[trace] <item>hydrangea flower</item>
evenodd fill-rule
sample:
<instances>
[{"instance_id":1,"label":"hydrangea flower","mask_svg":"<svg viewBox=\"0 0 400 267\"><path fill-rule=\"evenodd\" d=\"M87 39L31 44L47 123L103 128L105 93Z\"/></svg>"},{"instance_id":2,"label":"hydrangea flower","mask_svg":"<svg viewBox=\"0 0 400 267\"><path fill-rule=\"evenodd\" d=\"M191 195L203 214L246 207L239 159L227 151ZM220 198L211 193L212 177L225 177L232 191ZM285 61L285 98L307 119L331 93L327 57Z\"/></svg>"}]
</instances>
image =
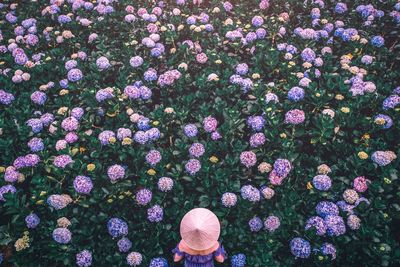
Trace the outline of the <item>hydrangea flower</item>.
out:
<instances>
[{"instance_id":1,"label":"hydrangea flower","mask_svg":"<svg viewBox=\"0 0 400 267\"><path fill-rule=\"evenodd\" d=\"M332 182L329 176L325 175L318 175L314 177L312 182L315 188L321 191L327 191L331 188Z\"/></svg>"},{"instance_id":2,"label":"hydrangea flower","mask_svg":"<svg viewBox=\"0 0 400 267\"><path fill-rule=\"evenodd\" d=\"M138 252L132 252L128 254L126 258L127 264L130 266L139 266L142 262L143 258L141 254ZM155 265L152 267L164 267L164 265L156 265L156 263L152 264ZM165 266L167 266L166 264Z\"/></svg>"},{"instance_id":3,"label":"hydrangea flower","mask_svg":"<svg viewBox=\"0 0 400 267\"><path fill-rule=\"evenodd\" d=\"M245 267L246 261L246 256L244 254L240 253L238 254L236 254L232 256L231 261L231 267Z\"/></svg>"},{"instance_id":4,"label":"hydrangea flower","mask_svg":"<svg viewBox=\"0 0 400 267\"><path fill-rule=\"evenodd\" d=\"M310 256L311 252L311 247L310 243L306 240L302 238L296 237L291 240L290 245L291 253L297 258L307 258Z\"/></svg>"},{"instance_id":5,"label":"hydrangea flower","mask_svg":"<svg viewBox=\"0 0 400 267\"><path fill-rule=\"evenodd\" d=\"M67 244L71 241L72 237L71 231L66 228L56 228L53 232L52 236L53 236L54 241L61 244Z\"/></svg>"},{"instance_id":6,"label":"hydrangea flower","mask_svg":"<svg viewBox=\"0 0 400 267\"><path fill-rule=\"evenodd\" d=\"M80 267L88 267L92 265L92 255L90 251L86 250L83 250L76 254L76 264Z\"/></svg>"},{"instance_id":7,"label":"hydrangea flower","mask_svg":"<svg viewBox=\"0 0 400 267\"><path fill-rule=\"evenodd\" d=\"M128 227L127 223L123 220L119 218L112 218L108 220L107 224L107 228L110 235L114 238L118 237L125 236L128 234Z\"/></svg>"},{"instance_id":8,"label":"hydrangea flower","mask_svg":"<svg viewBox=\"0 0 400 267\"><path fill-rule=\"evenodd\" d=\"M28 228L32 229L36 228L39 224L40 223L40 219L35 213L31 213L33 214L28 215L25 219L26 224Z\"/></svg>"}]
</instances>

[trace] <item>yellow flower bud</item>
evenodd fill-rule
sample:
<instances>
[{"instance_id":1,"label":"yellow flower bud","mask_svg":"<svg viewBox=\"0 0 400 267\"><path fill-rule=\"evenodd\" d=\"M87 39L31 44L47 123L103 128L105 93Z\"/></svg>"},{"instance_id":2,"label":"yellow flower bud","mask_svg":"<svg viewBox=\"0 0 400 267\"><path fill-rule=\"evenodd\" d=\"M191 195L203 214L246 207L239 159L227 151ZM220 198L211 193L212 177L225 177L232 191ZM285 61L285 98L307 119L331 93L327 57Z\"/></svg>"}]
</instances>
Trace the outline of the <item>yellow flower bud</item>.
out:
<instances>
[{"instance_id":1,"label":"yellow flower bud","mask_svg":"<svg viewBox=\"0 0 400 267\"><path fill-rule=\"evenodd\" d=\"M337 94L335 97L336 100L343 100L344 98L344 96L340 94Z\"/></svg>"},{"instance_id":2,"label":"yellow flower bud","mask_svg":"<svg viewBox=\"0 0 400 267\"><path fill-rule=\"evenodd\" d=\"M92 171L94 170L96 166L94 165L96 164L91 164L93 163L87 165L87 171L91 172Z\"/></svg>"},{"instance_id":3,"label":"yellow flower bud","mask_svg":"<svg viewBox=\"0 0 400 267\"><path fill-rule=\"evenodd\" d=\"M341 112L345 113L349 113L350 111L351 110L347 107L343 107L339 110L341 110Z\"/></svg>"},{"instance_id":4,"label":"yellow flower bud","mask_svg":"<svg viewBox=\"0 0 400 267\"><path fill-rule=\"evenodd\" d=\"M1 166L0 169L0 173L4 173L5 171L5 167Z\"/></svg>"},{"instance_id":5,"label":"yellow flower bud","mask_svg":"<svg viewBox=\"0 0 400 267\"><path fill-rule=\"evenodd\" d=\"M110 137L109 140L110 143L113 144L116 142L116 138L114 137Z\"/></svg>"},{"instance_id":6,"label":"yellow flower bud","mask_svg":"<svg viewBox=\"0 0 400 267\"><path fill-rule=\"evenodd\" d=\"M45 191L41 191L40 194L41 197L46 195L48 193Z\"/></svg>"},{"instance_id":7,"label":"yellow flower bud","mask_svg":"<svg viewBox=\"0 0 400 267\"><path fill-rule=\"evenodd\" d=\"M109 203L112 203L113 201L113 199L109 198L111 199L107 199L108 204Z\"/></svg>"},{"instance_id":8,"label":"yellow flower bud","mask_svg":"<svg viewBox=\"0 0 400 267\"><path fill-rule=\"evenodd\" d=\"M260 74L258 73L254 73L253 75L252 73L252 78L255 79L259 79L260 78Z\"/></svg>"},{"instance_id":9,"label":"yellow flower bud","mask_svg":"<svg viewBox=\"0 0 400 267\"><path fill-rule=\"evenodd\" d=\"M385 183L387 184L391 184L392 182L389 178L385 177L384 180Z\"/></svg>"},{"instance_id":10,"label":"yellow flower bud","mask_svg":"<svg viewBox=\"0 0 400 267\"><path fill-rule=\"evenodd\" d=\"M160 122L158 121L153 121L152 124L154 126L158 126Z\"/></svg>"},{"instance_id":11,"label":"yellow flower bud","mask_svg":"<svg viewBox=\"0 0 400 267\"><path fill-rule=\"evenodd\" d=\"M147 172L148 175L152 176L156 174L156 171L153 169L149 169Z\"/></svg>"},{"instance_id":12,"label":"yellow flower bud","mask_svg":"<svg viewBox=\"0 0 400 267\"><path fill-rule=\"evenodd\" d=\"M376 118L375 120L375 124L380 125L384 125L385 123L385 119L381 118Z\"/></svg>"},{"instance_id":13,"label":"yellow flower bud","mask_svg":"<svg viewBox=\"0 0 400 267\"><path fill-rule=\"evenodd\" d=\"M307 185L307 189L309 190L313 188L312 184L310 183L312 182L308 182Z\"/></svg>"},{"instance_id":14,"label":"yellow flower bud","mask_svg":"<svg viewBox=\"0 0 400 267\"><path fill-rule=\"evenodd\" d=\"M283 140L284 139L288 136L284 133L281 133L280 136Z\"/></svg>"},{"instance_id":15,"label":"yellow flower bud","mask_svg":"<svg viewBox=\"0 0 400 267\"><path fill-rule=\"evenodd\" d=\"M72 148L71 151L71 155L76 155L79 151L79 149L77 148Z\"/></svg>"},{"instance_id":16,"label":"yellow flower bud","mask_svg":"<svg viewBox=\"0 0 400 267\"><path fill-rule=\"evenodd\" d=\"M132 144L132 139L127 137L125 137L122 142L122 145L128 145Z\"/></svg>"},{"instance_id":17,"label":"yellow flower bud","mask_svg":"<svg viewBox=\"0 0 400 267\"><path fill-rule=\"evenodd\" d=\"M215 61L216 64L221 64L222 62L222 61L218 59L218 60Z\"/></svg>"},{"instance_id":18,"label":"yellow flower bud","mask_svg":"<svg viewBox=\"0 0 400 267\"><path fill-rule=\"evenodd\" d=\"M219 159L215 156L212 156L209 158L210 162L215 163L217 163Z\"/></svg>"},{"instance_id":19,"label":"yellow flower bud","mask_svg":"<svg viewBox=\"0 0 400 267\"><path fill-rule=\"evenodd\" d=\"M358 157L363 160L367 159L368 158L368 154L366 152L362 151L358 153Z\"/></svg>"},{"instance_id":20,"label":"yellow flower bud","mask_svg":"<svg viewBox=\"0 0 400 267\"><path fill-rule=\"evenodd\" d=\"M61 96L65 95L69 93L69 91L65 89L61 89L63 90L60 90L59 95Z\"/></svg>"},{"instance_id":21,"label":"yellow flower bud","mask_svg":"<svg viewBox=\"0 0 400 267\"><path fill-rule=\"evenodd\" d=\"M35 203L38 205L40 205L44 203L44 200L39 200Z\"/></svg>"}]
</instances>

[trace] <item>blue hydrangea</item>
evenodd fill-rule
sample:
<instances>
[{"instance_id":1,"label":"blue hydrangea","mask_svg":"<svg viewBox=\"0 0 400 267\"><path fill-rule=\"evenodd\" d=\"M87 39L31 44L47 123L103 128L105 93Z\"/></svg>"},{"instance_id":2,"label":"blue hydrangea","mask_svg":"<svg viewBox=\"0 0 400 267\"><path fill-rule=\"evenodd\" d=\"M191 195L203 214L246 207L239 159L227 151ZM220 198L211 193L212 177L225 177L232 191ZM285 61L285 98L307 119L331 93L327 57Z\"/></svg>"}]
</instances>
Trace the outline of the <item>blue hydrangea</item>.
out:
<instances>
[{"instance_id":1,"label":"blue hydrangea","mask_svg":"<svg viewBox=\"0 0 400 267\"><path fill-rule=\"evenodd\" d=\"M383 46L385 41L383 37L381 36L375 36L371 38L371 44L376 47L378 47L378 48Z\"/></svg>"},{"instance_id":2,"label":"blue hydrangea","mask_svg":"<svg viewBox=\"0 0 400 267\"><path fill-rule=\"evenodd\" d=\"M233 255L231 259L231 267L244 267L246 263L246 256L244 254L240 253L239 254Z\"/></svg>"},{"instance_id":3,"label":"blue hydrangea","mask_svg":"<svg viewBox=\"0 0 400 267\"><path fill-rule=\"evenodd\" d=\"M149 267L168 267L168 263L166 259L161 257L157 257L159 258L155 258L151 259Z\"/></svg>"},{"instance_id":4,"label":"blue hydrangea","mask_svg":"<svg viewBox=\"0 0 400 267\"><path fill-rule=\"evenodd\" d=\"M291 88L288 93L288 98L290 101L297 102L303 99L305 95L304 89L296 86L292 88Z\"/></svg>"},{"instance_id":5,"label":"blue hydrangea","mask_svg":"<svg viewBox=\"0 0 400 267\"><path fill-rule=\"evenodd\" d=\"M28 228L32 229L36 228L39 224L40 222L40 218L34 213L31 214L27 216L26 215L25 221Z\"/></svg>"},{"instance_id":6,"label":"blue hydrangea","mask_svg":"<svg viewBox=\"0 0 400 267\"><path fill-rule=\"evenodd\" d=\"M311 248L310 243L306 240L302 238L296 237L291 240L290 245L291 253L297 258L307 258L310 256L311 252Z\"/></svg>"},{"instance_id":7,"label":"blue hydrangea","mask_svg":"<svg viewBox=\"0 0 400 267\"><path fill-rule=\"evenodd\" d=\"M322 191L326 191L330 189L332 184L331 179L329 176L325 175L318 175L313 178L313 181L312 181L315 188Z\"/></svg>"},{"instance_id":8,"label":"blue hydrangea","mask_svg":"<svg viewBox=\"0 0 400 267\"><path fill-rule=\"evenodd\" d=\"M327 230L327 234L330 236L339 236L345 233L346 231L346 229L344 221L342 217L335 215L328 215L324 218L324 222L326 226Z\"/></svg>"},{"instance_id":9,"label":"blue hydrangea","mask_svg":"<svg viewBox=\"0 0 400 267\"><path fill-rule=\"evenodd\" d=\"M250 128L254 131L260 131L264 128L265 124L265 119L261 116L251 116L247 119L247 123Z\"/></svg>"},{"instance_id":10,"label":"blue hydrangea","mask_svg":"<svg viewBox=\"0 0 400 267\"><path fill-rule=\"evenodd\" d=\"M117 242L118 247L120 252L128 252L131 248L132 246L132 242L127 238L125 237L121 239Z\"/></svg>"},{"instance_id":11,"label":"blue hydrangea","mask_svg":"<svg viewBox=\"0 0 400 267\"><path fill-rule=\"evenodd\" d=\"M109 234L113 237L113 238L122 236L126 236L128 233L128 227L127 223L123 220L118 218L112 218L108 221L107 226Z\"/></svg>"},{"instance_id":12,"label":"blue hydrangea","mask_svg":"<svg viewBox=\"0 0 400 267\"><path fill-rule=\"evenodd\" d=\"M139 130L144 131L149 130L151 128L150 123L150 119L145 117L142 118L141 117L137 123L137 127L138 125Z\"/></svg>"},{"instance_id":13,"label":"blue hydrangea","mask_svg":"<svg viewBox=\"0 0 400 267\"><path fill-rule=\"evenodd\" d=\"M324 218L325 216L330 215L337 215L339 214L339 210L338 206L334 203L329 201L322 201L317 204L316 209L317 214Z\"/></svg>"},{"instance_id":14,"label":"blue hydrangea","mask_svg":"<svg viewBox=\"0 0 400 267\"><path fill-rule=\"evenodd\" d=\"M197 129L196 125L192 124L187 124L189 125L185 125L184 130L184 134L188 137L193 137L197 136L198 132L198 127Z\"/></svg>"},{"instance_id":15,"label":"blue hydrangea","mask_svg":"<svg viewBox=\"0 0 400 267\"><path fill-rule=\"evenodd\" d=\"M261 230L263 226L263 222L259 217L255 217L251 219L248 223L251 231L253 232L257 232Z\"/></svg>"}]
</instances>

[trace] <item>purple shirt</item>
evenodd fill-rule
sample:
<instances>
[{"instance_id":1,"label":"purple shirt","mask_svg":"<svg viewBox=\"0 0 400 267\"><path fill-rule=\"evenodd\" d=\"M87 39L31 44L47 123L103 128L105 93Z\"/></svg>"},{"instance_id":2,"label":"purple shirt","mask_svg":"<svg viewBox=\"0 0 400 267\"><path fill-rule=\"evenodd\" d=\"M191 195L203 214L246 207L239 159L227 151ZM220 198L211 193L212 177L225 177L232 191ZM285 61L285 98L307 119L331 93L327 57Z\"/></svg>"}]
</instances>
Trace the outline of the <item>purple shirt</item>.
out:
<instances>
[{"instance_id":1,"label":"purple shirt","mask_svg":"<svg viewBox=\"0 0 400 267\"><path fill-rule=\"evenodd\" d=\"M172 253L176 254L179 256L184 258L184 267L214 267L214 258L221 255L226 259L227 255L222 245L220 244L218 248L218 249L211 253L206 255L192 255L185 252L180 251L179 248L179 243L173 251L172 249Z\"/></svg>"}]
</instances>

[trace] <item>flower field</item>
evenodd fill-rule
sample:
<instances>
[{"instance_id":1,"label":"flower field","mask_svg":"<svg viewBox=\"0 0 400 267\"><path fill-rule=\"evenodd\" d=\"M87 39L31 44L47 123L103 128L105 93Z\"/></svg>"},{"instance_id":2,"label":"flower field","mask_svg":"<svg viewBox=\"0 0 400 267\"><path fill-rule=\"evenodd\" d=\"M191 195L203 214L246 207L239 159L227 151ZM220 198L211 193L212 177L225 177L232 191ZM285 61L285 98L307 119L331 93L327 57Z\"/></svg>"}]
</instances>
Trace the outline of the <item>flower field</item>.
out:
<instances>
[{"instance_id":1,"label":"flower field","mask_svg":"<svg viewBox=\"0 0 400 267\"><path fill-rule=\"evenodd\" d=\"M280 266L400 266L400 260L400 145L400 2L393 0L300 0L164 0L42 0L0 1L0 266L148 266L152 267L183 266L173 262L172 250L180 240L179 224L186 212L199 206L213 210L221 222L221 242L228 254L228 260L216 266L249 267Z\"/></svg>"}]
</instances>

